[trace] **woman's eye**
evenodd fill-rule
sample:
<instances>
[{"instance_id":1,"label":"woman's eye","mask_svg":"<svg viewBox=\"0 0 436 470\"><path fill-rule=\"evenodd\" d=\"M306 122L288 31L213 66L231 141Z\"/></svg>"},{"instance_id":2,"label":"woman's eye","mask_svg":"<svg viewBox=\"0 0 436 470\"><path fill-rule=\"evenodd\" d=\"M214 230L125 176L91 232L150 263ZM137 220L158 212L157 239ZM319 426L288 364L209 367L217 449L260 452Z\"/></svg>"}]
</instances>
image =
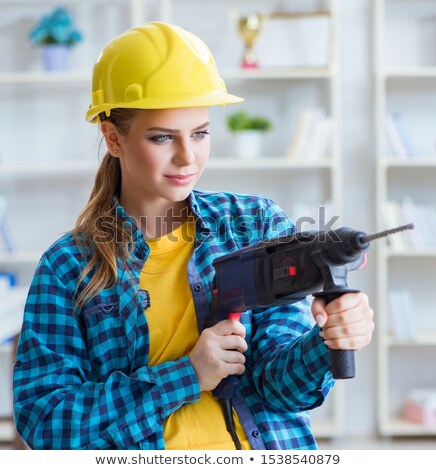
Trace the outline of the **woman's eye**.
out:
<instances>
[{"instance_id":1,"label":"woman's eye","mask_svg":"<svg viewBox=\"0 0 436 470\"><path fill-rule=\"evenodd\" d=\"M193 134L193 137L198 140L201 140L205 138L210 133L207 131L198 131Z\"/></svg>"},{"instance_id":2,"label":"woman's eye","mask_svg":"<svg viewBox=\"0 0 436 470\"><path fill-rule=\"evenodd\" d=\"M171 135L157 135L155 136L150 137L150 139L152 142L160 144L161 143L165 143L173 139Z\"/></svg>"}]
</instances>

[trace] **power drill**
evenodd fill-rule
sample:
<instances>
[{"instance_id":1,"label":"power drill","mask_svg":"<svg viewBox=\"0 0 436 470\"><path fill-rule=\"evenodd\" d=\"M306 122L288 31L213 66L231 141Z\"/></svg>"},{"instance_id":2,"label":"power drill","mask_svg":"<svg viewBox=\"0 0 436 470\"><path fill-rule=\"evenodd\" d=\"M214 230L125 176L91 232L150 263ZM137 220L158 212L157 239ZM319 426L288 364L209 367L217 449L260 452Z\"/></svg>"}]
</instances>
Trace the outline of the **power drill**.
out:
<instances>
[{"instance_id":1,"label":"power drill","mask_svg":"<svg viewBox=\"0 0 436 470\"><path fill-rule=\"evenodd\" d=\"M324 298L327 304L343 294L360 292L358 290L349 288L347 284L348 271L362 268L366 263L366 255L370 241L413 228L413 223L371 235L345 227L329 231L308 231L265 241L238 250L213 260L215 275L213 289L212 310L213 324L228 318L239 320L241 313L259 307L268 307L294 303L302 300L309 295ZM238 376L230 376L222 380L213 393L222 405L228 430L232 436L237 449L241 448L234 430L231 401L236 391L239 381ZM355 377L354 351L330 349L331 373L336 380Z\"/></svg>"}]
</instances>

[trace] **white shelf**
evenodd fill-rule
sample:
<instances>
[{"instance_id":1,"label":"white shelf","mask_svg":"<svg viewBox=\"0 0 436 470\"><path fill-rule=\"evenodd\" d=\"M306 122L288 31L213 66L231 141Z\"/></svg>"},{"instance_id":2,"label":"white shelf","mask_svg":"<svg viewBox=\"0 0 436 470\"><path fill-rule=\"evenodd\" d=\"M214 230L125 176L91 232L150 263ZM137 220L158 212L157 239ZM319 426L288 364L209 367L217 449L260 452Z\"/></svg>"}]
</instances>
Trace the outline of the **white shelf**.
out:
<instances>
[{"instance_id":1,"label":"white shelf","mask_svg":"<svg viewBox=\"0 0 436 470\"><path fill-rule=\"evenodd\" d=\"M72 84L77 83L85 86L89 86L91 75L89 72L82 72L78 71L76 72L22 72L0 73L0 84L6 85L25 84Z\"/></svg>"},{"instance_id":2,"label":"white shelf","mask_svg":"<svg viewBox=\"0 0 436 470\"><path fill-rule=\"evenodd\" d=\"M407 169L422 168L436 168L436 155L434 156L411 157L407 159L395 158L383 158L380 163L381 168L389 169L392 168L403 168Z\"/></svg>"},{"instance_id":3,"label":"white shelf","mask_svg":"<svg viewBox=\"0 0 436 470\"><path fill-rule=\"evenodd\" d=\"M432 333L426 334L418 334L416 338L408 340L400 339L387 335L386 339L387 343L390 347L408 347L421 346L425 347L428 346L432 346L436 347L436 332Z\"/></svg>"},{"instance_id":4,"label":"white shelf","mask_svg":"<svg viewBox=\"0 0 436 470\"><path fill-rule=\"evenodd\" d=\"M420 79L428 79L436 78L436 66L432 67L414 67L406 68L390 69L385 71L384 76L386 80Z\"/></svg>"},{"instance_id":5,"label":"white shelf","mask_svg":"<svg viewBox=\"0 0 436 470\"><path fill-rule=\"evenodd\" d=\"M392 436L436 436L436 429L427 429L422 426L418 424L412 423L403 419L395 417L389 419L384 428L385 434Z\"/></svg>"},{"instance_id":6,"label":"white shelf","mask_svg":"<svg viewBox=\"0 0 436 470\"><path fill-rule=\"evenodd\" d=\"M328 79L332 78L333 72L331 67L313 67L311 68L267 68L254 70L234 69L223 70L220 74L224 80L244 80L299 79ZM0 84L6 85L25 84L72 84L77 83L89 86L91 76L90 72L81 71L59 72L16 72L0 73Z\"/></svg>"},{"instance_id":7,"label":"white shelf","mask_svg":"<svg viewBox=\"0 0 436 470\"><path fill-rule=\"evenodd\" d=\"M328 160L322 161L295 161L282 157L264 157L254 160L247 161L229 158L225 157L226 158L211 158L208 163L208 168L214 170L226 170L241 169L249 171L251 170L284 169L300 169L304 170L309 169L327 169L332 167L332 163Z\"/></svg>"},{"instance_id":8,"label":"white shelf","mask_svg":"<svg viewBox=\"0 0 436 470\"><path fill-rule=\"evenodd\" d=\"M224 80L249 80L282 79L329 79L333 77L334 72L333 67L295 67L291 68L281 67L275 68L260 68L252 70L238 69L223 69L220 74Z\"/></svg>"},{"instance_id":9,"label":"white shelf","mask_svg":"<svg viewBox=\"0 0 436 470\"><path fill-rule=\"evenodd\" d=\"M67 176L70 177L77 177L89 175L95 173L98 167L98 162L80 161L64 161L42 162L36 164L26 163L14 164L6 163L0 164L0 180L3 178L38 178ZM318 161L295 161L282 157L262 157L256 160L246 161L229 157L217 158L209 159L206 171L208 172L216 170L225 171L238 170L257 171L294 169L292 170L329 169L333 168L331 160Z\"/></svg>"},{"instance_id":10,"label":"white shelf","mask_svg":"<svg viewBox=\"0 0 436 470\"><path fill-rule=\"evenodd\" d=\"M312 424L312 430L314 435L316 439L322 439L327 438L340 437L340 430L338 429L336 421L334 417L326 418L318 420L314 420Z\"/></svg>"},{"instance_id":11,"label":"white shelf","mask_svg":"<svg viewBox=\"0 0 436 470\"><path fill-rule=\"evenodd\" d=\"M384 247L384 255L388 258L436 258L436 248L420 248L410 247L402 249L392 248L388 247Z\"/></svg>"},{"instance_id":12,"label":"white shelf","mask_svg":"<svg viewBox=\"0 0 436 470\"><path fill-rule=\"evenodd\" d=\"M0 178L27 178L50 177L57 177L65 175L69 177L80 176L90 173L94 173L97 169L99 163L91 161L78 161L51 161L37 163L25 162L13 164L11 163L4 163L0 164Z\"/></svg>"}]
</instances>

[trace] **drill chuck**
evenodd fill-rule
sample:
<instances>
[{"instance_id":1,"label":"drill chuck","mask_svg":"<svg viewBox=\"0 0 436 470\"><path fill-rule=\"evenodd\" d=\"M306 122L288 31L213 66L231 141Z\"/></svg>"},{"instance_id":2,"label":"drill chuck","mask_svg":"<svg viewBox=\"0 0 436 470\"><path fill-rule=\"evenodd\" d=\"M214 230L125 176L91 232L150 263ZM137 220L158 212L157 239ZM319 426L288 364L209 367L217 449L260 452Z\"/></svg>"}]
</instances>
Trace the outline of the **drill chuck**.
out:
<instances>
[{"instance_id":1,"label":"drill chuck","mask_svg":"<svg viewBox=\"0 0 436 470\"><path fill-rule=\"evenodd\" d=\"M353 262L359 258L361 254L369 248L369 242L366 242L364 238L366 233L354 230L344 227L334 231L326 232L325 235L325 240L320 239L319 244L322 245L322 249L330 262L343 265L344 264Z\"/></svg>"}]
</instances>

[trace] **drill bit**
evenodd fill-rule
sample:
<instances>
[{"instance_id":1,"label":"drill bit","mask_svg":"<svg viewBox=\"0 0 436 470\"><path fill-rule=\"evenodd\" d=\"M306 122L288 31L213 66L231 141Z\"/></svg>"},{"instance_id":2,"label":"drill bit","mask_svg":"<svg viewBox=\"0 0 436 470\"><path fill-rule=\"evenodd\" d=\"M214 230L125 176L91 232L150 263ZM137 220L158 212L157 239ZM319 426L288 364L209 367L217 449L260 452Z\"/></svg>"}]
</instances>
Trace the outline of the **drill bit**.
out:
<instances>
[{"instance_id":1,"label":"drill bit","mask_svg":"<svg viewBox=\"0 0 436 470\"><path fill-rule=\"evenodd\" d=\"M367 235L363 237L361 237L359 241L362 243L365 243L370 242L376 239L382 238L405 230L409 230L414 228L414 223L409 224L390 229L370 235Z\"/></svg>"}]
</instances>

